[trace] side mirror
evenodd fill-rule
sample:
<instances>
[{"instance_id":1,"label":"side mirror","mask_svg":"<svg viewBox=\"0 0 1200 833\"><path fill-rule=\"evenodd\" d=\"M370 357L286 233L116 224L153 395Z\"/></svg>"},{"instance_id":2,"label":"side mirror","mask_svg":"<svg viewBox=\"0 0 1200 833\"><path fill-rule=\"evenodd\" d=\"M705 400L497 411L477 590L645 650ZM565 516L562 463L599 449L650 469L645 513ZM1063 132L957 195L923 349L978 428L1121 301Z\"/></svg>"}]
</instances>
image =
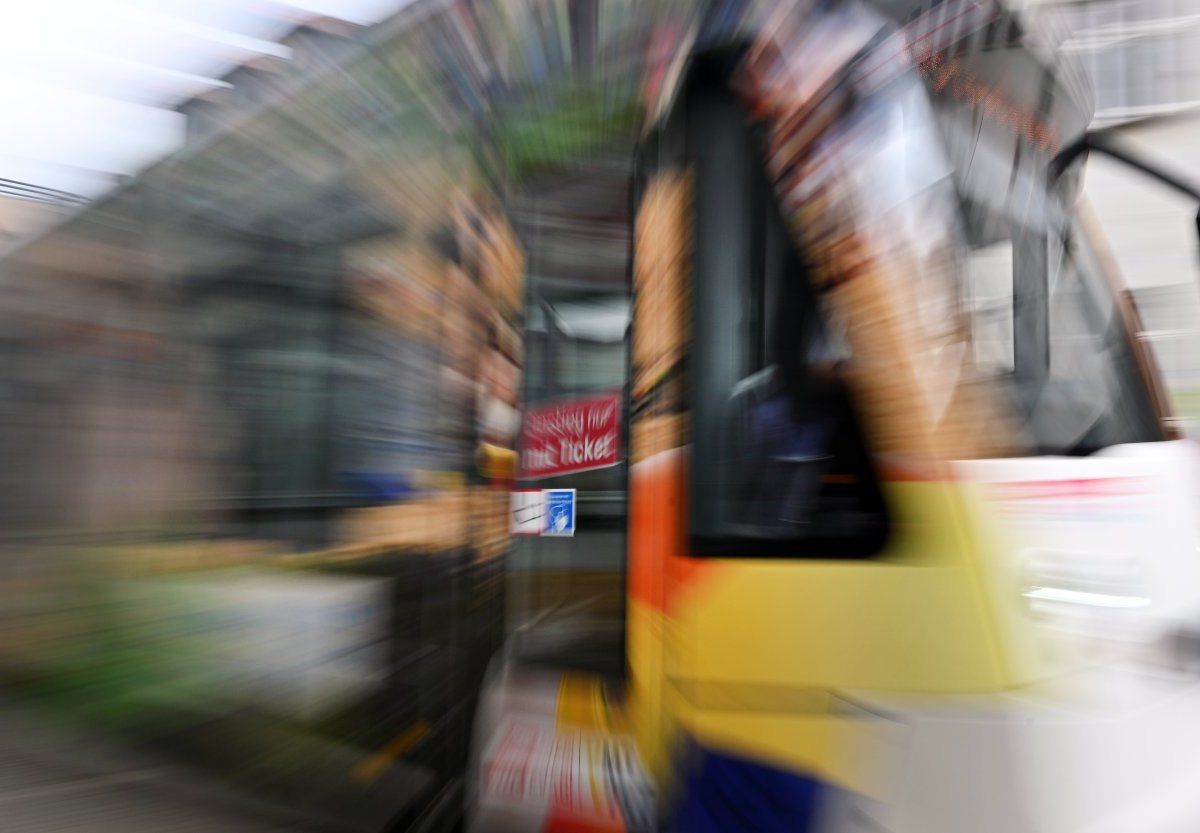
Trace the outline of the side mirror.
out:
<instances>
[{"instance_id":1,"label":"side mirror","mask_svg":"<svg viewBox=\"0 0 1200 833\"><path fill-rule=\"evenodd\" d=\"M1196 204L1200 206L1200 187L1141 158L1129 150L1124 148L1106 132L1089 133L1065 148L1052 160L1048 171L1050 185L1057 183L1075 159L1090 152L1096 152L1111 158L1192 199ZM1167 409L1163 407L1168 397L1158 375L1150 373L1151 396L1157 403L1156 408L1165 419L1170 435L1177 437L1182 436L1175 421L1166 417ZM1146 337L1132 292L1127 289L1122 292L1134 320L1133 325L1141 342ZM1200 656L1200 637L1198 632L1181 641L1181 651L1191 661ZM1137 351L1142 357L1139 361L1154 361L1147 344ZM1197 210L1195 230L1200 244L1200 210Z\"/></svg>"},{"instance_id":2,"label":"side mirror","mask_svg":"<svg viewBox=\"0 0 1200 833\"><path fill-rule=\"evenodd\" d=\"M1049 178L1051 185L1059 180L1071 164L1078 158L1092 152L1103 154L1132 168L1191 198L1200 206L1200 188L1178 176L1140 158L1132 152L1123 148L1107 132L1091 132L1064 148L1050 163ZM1197 240L1200 244L1200 208L1196 216Z\"/></svg>"}]
</instances>

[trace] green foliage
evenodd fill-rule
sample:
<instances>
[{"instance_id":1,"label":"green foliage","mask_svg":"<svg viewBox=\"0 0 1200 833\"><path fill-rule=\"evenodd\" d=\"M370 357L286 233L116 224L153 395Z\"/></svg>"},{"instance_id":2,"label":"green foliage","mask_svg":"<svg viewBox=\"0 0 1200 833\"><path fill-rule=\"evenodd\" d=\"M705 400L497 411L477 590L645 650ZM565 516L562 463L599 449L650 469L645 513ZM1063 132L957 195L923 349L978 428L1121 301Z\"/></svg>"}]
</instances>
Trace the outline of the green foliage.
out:
<instances>
[{"instance_id":1,"label":"green foliage","mask_svg":"<svg viewBox=\"0 0 1200 833\"><path fill-rule=\"evenodd\" d=\"M577 165L590 154L612 144L632 141L640 111L636 97L629 94L605 94L605 90L572 88L567 87L552 97L539 100L519 110L501 113L498 118L498 142L507 174L511 182L518 184L540 174Z\"/></svg>"}]
</instances>

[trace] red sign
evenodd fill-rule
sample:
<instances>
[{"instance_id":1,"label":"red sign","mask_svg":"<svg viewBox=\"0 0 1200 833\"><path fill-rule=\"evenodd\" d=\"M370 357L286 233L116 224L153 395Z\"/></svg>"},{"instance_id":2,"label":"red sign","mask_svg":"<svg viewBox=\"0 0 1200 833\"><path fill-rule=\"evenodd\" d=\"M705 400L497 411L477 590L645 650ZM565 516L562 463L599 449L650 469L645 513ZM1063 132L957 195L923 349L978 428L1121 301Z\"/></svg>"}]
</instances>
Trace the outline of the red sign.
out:
<instances>
[{"instance_id":1,"label":"red sign","mask_svg":"<svg viewBox=\"0 0 1200 833\"><path fill-rule=\"evenodd\" d=\"M524 416L520 446L520 477L527 479L537 479L614 466L619 460L621 397L620 393L613 393L527 409Z\"/></svg>"}]
</instances>

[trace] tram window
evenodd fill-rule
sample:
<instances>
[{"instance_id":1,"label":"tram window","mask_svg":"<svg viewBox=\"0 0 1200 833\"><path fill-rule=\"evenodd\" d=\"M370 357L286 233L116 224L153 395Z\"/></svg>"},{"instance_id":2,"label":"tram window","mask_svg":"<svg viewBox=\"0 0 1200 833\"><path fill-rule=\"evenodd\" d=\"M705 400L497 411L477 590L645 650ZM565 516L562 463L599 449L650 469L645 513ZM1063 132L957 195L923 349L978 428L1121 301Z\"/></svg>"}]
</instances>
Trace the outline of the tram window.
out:
<instances>
[{"instance_id":1,"label":"tram window","mask_svg":"<svg viewBox=\"0 0 1200 833\"><path fill-rule=\"evenodd\" d=\"M1049 365L1046 380L1032 390L1022 391L1032 413L1030 423L1040 450L1046 453L1091 454L1113 445L1162 440L1161 430L1148 398L1131 347L1116 308L1116 296L1106 284L1085 236L1076 227L1068 227L1049 239L1048 267Z\"/></svg>"},{"instance_id":2,"label":"tram window","mask_svg":"<svg viewBox=\"0 0 1200 833\"><path fill-rule=\"evenodd\" d=\"M1033 214L1020 220L968 203L966 213L974 249L967 262L965 294L970 312L976 371L1009 384L1024 417L1026 429L1037 454L1089 455L1112 445L1162 439L1116 307L1116 299L1090 249L1087 239L1058 206L1048 206L1046 214Z\"/></svg>"},{"instance_id":3,"label":"tram window","mask_svg":"<svg viewBox=\"0 0 1200 833\"><path fill-rule=\"evenodd\" d=\"M988 375L1014 372L1015 367L1014 348L1014 312L1013 247L1011 241L1003 241L971 252L966 263L966 298L971 319L974 366L979 371Z\"/></svg>"},{"instance_id":4,"label":"tram window","mask_svg":"<svg viewBox=\"0 0 1200 833\"><path fill-rule=\"evenodd\" d=\"M691 548L695 555L739 557L864 557L879 551L886 537L886 511L849 393L838 371L847 354L844 344L821 314L820 302L788 234L762 170L756 142L733 100L709 92L689 103L692 156L695 188L694 337L689 377L692 400L692 465Z\"/></svg>"}]
</instances>

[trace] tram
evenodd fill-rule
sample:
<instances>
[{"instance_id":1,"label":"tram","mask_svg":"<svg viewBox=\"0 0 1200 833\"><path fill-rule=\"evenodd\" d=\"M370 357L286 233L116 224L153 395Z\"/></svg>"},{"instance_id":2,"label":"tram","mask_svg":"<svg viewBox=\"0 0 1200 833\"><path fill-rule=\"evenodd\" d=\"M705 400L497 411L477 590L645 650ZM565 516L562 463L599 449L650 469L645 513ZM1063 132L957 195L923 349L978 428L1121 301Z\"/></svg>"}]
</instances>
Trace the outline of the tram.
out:
<instances>
[{"instance_id":1,"label":"tram","mask_svg":"<svg viewBox=\"0 0 1200 833\"><path fill-rule=\"evenodd\" d=\"M469 824L476 831L1014 831L1188 830L1200 820L1192 783L1200 770L1200 688L1187 655L1200 606L1196 450L1177 434L1137 317L1080 193L1084 151L1107 146L1086 132L1092 115L1083 77L1042 39L1036 24L997 3L779 3L751 10L718 3L698 26L672 28L647 70L646 117L633 164L629 516L625 673L605 676L571 665L569 640L553 659L517 639L494 664L477 721Z\"/></svg>"}]
</instances>

